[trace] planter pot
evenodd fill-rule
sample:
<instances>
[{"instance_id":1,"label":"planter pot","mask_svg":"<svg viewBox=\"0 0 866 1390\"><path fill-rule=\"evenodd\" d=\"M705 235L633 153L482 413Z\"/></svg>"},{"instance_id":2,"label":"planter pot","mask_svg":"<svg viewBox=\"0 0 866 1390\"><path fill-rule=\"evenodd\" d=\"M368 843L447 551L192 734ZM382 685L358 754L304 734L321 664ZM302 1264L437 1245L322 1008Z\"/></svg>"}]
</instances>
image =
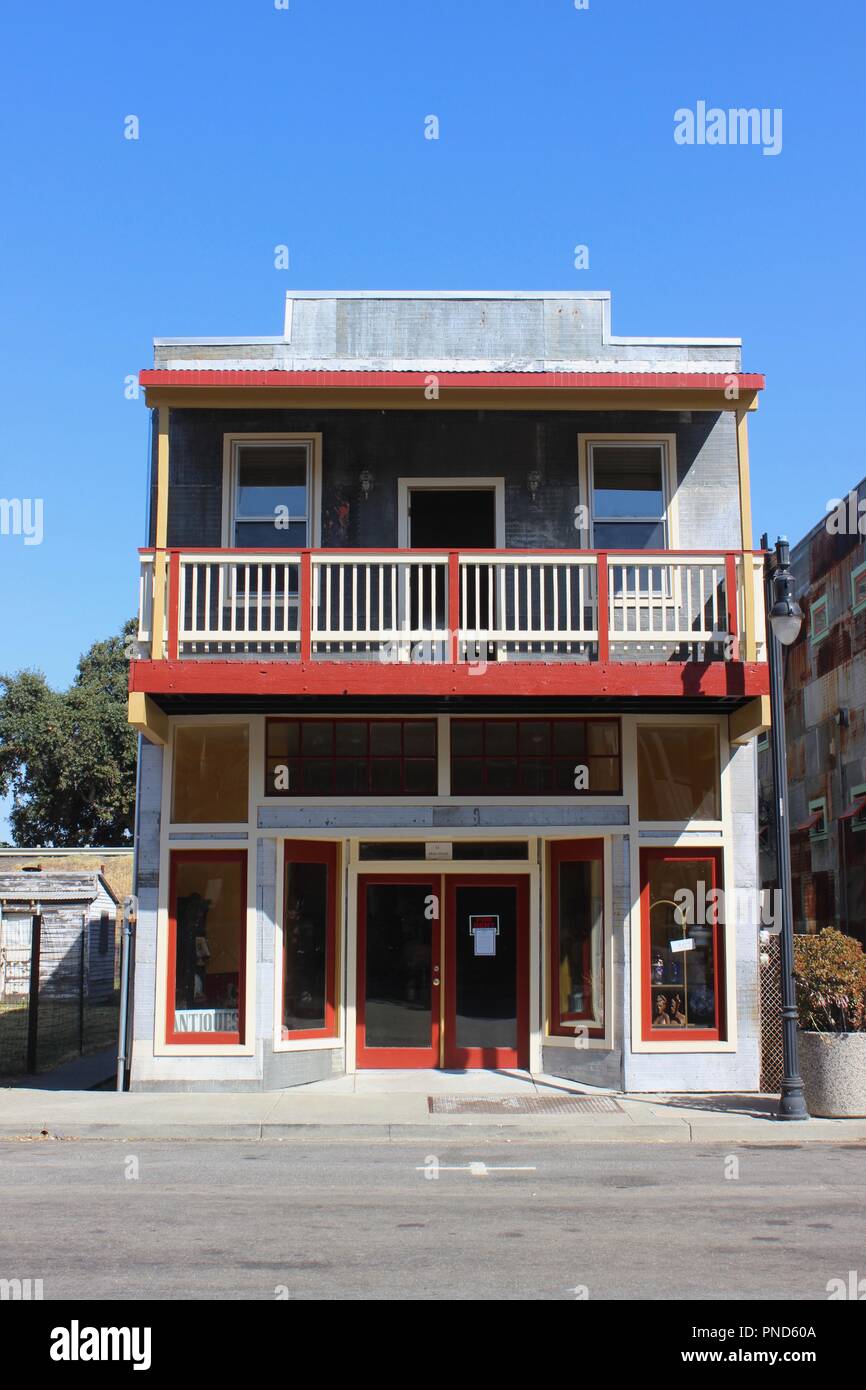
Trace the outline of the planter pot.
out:
<instances>
[{"instance_id":1,"label":"planter pot","mask_svg":"<svg viewBox=\"0 0 866 1390\"><path fill-rule=\"evenodd\" d=\"M866 1033L834 1033L801 1031L797 1034L800 1069L804 1084L806 1103L810 1116L834 1118L866 1117Z\"/></svg>"}]
</instances>

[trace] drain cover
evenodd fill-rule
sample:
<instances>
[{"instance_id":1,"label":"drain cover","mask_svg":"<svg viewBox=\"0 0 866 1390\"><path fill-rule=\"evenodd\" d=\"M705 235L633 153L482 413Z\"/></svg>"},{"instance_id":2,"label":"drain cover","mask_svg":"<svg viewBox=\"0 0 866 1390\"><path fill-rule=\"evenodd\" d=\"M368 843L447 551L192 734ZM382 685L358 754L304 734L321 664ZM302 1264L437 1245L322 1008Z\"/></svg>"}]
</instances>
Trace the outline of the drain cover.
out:
<instances>
[{"instance_id":1,"label":"drain cover","mask_svg":"<svg viewBox=\"0 0 866 1390\"><path fill-rule=\"evenodd\" d=\"M509 1095L496 1097L446 1096L428 1096L429 1112L436 1114L482 1114L505 1115L510 1114L563 1115L587 1113L619 1113L622 1109L612 1098L601 1096L527 1096Z\"/></svg>"}]
</instances>

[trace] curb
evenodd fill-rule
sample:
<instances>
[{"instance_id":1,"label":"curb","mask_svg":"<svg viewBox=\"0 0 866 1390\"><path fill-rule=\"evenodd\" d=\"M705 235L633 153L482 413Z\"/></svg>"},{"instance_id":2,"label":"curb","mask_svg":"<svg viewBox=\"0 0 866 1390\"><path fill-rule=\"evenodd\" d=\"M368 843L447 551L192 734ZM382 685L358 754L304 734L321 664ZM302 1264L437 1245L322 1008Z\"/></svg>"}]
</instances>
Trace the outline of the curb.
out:
<instances>
[{"instance_id":1,"label":"curb","mask_svg":"<svg viewBox=\"0 0 866 1390\"><path fill-rule=\"evenodd\" d=\"M406 1122L332 1123L301 1120L275 1123L247 1122L220 1124L123 1122L111 1123L93 1122L68 1126L5 1123L0 1126L0 1140L25 1140L224 1141L346 1140L408 1143L503 1141L509 1143L549 1141L583 1144L698 1144L798 1146L815 1143L830 1144L848 1141L866 1145L866 1139L858 1135L803 1133L798 1124L768 1126L756 1133L741 1127L735 1132L720 1132L713 1126L684 1122L596 1126L584 1125L520 1125Z\"/></svg>"}]
</instances>

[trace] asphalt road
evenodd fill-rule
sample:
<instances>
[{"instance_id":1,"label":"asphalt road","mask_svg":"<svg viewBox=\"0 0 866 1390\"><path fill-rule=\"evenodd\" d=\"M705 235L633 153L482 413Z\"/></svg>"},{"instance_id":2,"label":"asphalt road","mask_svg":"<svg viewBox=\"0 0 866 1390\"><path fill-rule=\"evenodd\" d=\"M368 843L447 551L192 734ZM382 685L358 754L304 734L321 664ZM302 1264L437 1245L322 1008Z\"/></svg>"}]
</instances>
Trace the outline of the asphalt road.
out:
<instances>
[{"instance_id":1,"label":"asphalt road","mask_svg":"<svg viewBox=\"0 0 866 1390\"><path fill-rule=\"evenodd\" d=\"M761 1147L557 1143L469 1139L437 1144L337 1141L228 1142L0 1141L0 1278L43 1278L44 1299L274 1299L278 1289L297 1299L574 1299L582 1287L596 1299L761 1299L826 1300L828 1280L866 1274L866 1144Z\"/></svg>"}]
</instances>

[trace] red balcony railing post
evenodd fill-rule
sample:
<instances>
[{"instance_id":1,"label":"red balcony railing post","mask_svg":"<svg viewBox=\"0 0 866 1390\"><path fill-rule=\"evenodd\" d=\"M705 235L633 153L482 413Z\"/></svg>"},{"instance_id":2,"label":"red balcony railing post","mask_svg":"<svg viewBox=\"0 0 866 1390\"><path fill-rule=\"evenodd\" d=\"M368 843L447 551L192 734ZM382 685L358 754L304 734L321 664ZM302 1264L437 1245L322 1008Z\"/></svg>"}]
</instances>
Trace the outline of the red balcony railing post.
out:
<instances>
[{"instance_id":1,"label":"red balcony railing post","mask_svg":"<svg viewBox=\"0 0 866 1390\"><path fill-rule=\"evenodd\" d=\"M168 619L168 648L167 655L169 660L177 660L179 655L179 645L178 634L179 630L180 562L180 556L178 551L172 549L169 553Z\"/></svg>"},{"instance_id":2,"label":"red balcony railing post","mask_svg":"<svg viewBox=\"0 0 866 1390\"><path fill-rule=\"evenodd\" d=\"M448 557L448 616L449 648L451 664L456 664L459 656L460 596L459 553L451 551Z\"/></svg>"},{"instance_id":3,"label":"red balcony railing post","mask_svg":"<svg viewBox=\"0 0 866 1390\"><path fill-rule=\"evenodd\" d=\"M737 555L730 551L725 558L725 581L727 616L727 627L732 646L731 653L731 660L739 661L738 600L737 575ZM744 568L746 558L744 554L743 559Z\"/></svg>"},{"instance_id":4,"label":"red balcony railing post","mask_svg":"<svg viewBox=\"0 0 866 1390\"><path fill-rule=\"evenodd\" d=\"M300 657L302 662L310 662L312 658L312 569L311 552L305 549L301 554L299 594Z\"/></svg>"},{"instance_id":5,"label":"red balcony railing post","mask_svg":"<svg viewBox=\"0 0 866 1390\"><path fill-rule=\"evenodd\" d=\"M598 659L600 663L608 663L609 656L608 556L606 552L597 552L597 615L598 637Z\"/></svg>"}]
</instances>

